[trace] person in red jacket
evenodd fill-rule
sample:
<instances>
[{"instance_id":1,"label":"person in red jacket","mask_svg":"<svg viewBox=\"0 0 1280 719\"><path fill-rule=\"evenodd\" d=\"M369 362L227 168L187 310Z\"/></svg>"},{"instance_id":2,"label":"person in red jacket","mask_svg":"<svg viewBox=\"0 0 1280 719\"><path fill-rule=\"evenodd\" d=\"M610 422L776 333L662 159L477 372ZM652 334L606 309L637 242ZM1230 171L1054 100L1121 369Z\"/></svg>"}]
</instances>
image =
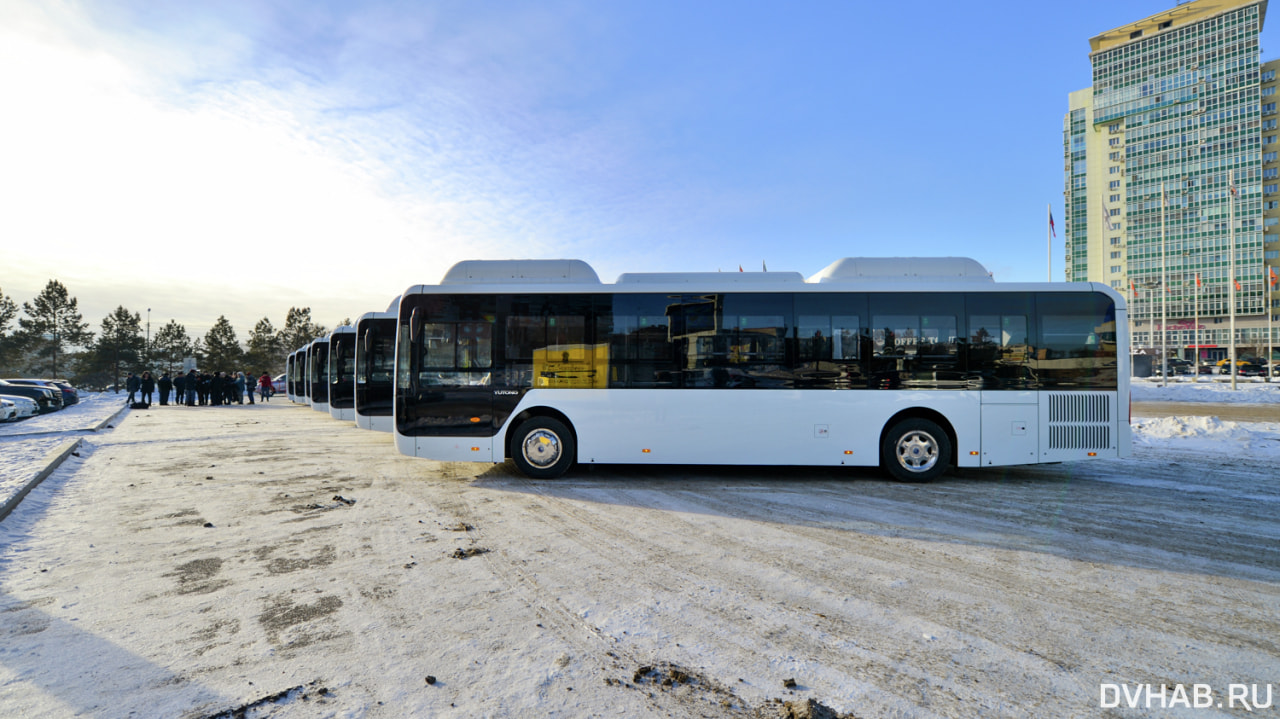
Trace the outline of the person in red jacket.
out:
<instances>
[{"instance_id":1,"label":"person in red jacket","mask_svg":"<svg viewBox=\"0 0 1280 719\"><path fill-rule=\"evenodd\" d=\"M262 401L269 401L270 397L274 392L273 383L270 375L265 372L261 376L258 381L259 388Z\"/></svg>"}]
</instances>

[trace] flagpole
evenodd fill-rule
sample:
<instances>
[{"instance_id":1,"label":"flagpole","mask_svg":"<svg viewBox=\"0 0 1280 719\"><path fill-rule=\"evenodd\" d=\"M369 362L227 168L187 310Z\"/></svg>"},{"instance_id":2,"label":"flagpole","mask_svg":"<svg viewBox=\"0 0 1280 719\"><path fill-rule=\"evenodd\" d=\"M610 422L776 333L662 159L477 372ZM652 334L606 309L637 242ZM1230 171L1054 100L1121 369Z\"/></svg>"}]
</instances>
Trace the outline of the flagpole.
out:
<instances>
[{"instance_id":1,"label":"flagpole","mask_svg":"<svg viewBox=\"0 0 1280 719\"><path fill-rule=\"evenodd\" d=\"M1233 391L1237 389L1236 343L1235 338L1235 274L1234 211L1236 192L1233 173L1230 179L1229 192L1229 270L1228 295L1230 316L1229 329L1229 358L1231 385Z\"/></svg>"},{"instance_id":2,"label":"flagpole","mask_svg":"<svg viewBox=\"0 0 1280 719\"><path fill-rule=\"evenodd\" d=\"M1162 386L1167 386L1168 367L1167 348L1167 303L1170 292L1167 269L1167 239L1166 224L1168 203L1165 182L1161 182L1161 286L1162 290L1161 299L1161 346Z\"/></svg>"},{"instance_id":3,"label":"flagpole","mask_svg":"<svg viewBox=\"0 0 1280 719\"><path fill-rule=\"evenodd\" d=\"M1195 373L1196 381L1198 381L1199 371L1199 346L1198 331L1199 325L1198 321L1199 311L1199 301L1200 279L1199 273L1195 273L1194 303L1194 312L1195 314L1193 332L1193 343L1195 347Z\"/></svg>"},{"instance_id":4,"label":"flagpole","mask_svg":"<svg viewBox=\"0 0 1280 719\"><path fill-rule=\"evenodd\" d=\"M1048 225L1046 230L1047 248L1047 282L1052 282L1052 224L1051 203L1047 203L1047 207Z\"/></svg>"}]
</instances>

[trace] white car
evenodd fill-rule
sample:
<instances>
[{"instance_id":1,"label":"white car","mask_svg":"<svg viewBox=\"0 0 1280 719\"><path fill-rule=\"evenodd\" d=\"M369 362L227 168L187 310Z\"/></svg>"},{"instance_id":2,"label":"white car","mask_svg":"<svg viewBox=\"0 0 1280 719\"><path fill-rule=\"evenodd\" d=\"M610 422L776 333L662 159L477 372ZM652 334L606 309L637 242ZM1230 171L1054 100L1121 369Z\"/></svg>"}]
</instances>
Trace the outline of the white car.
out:
<instances>
[{"instance_id":1,"label":"white car","mask_svg":"<svg viewBox=\"0 0 1280 719\"><path fill-rule=\"evenodd\" d=\"M0 399L0 422L5 422L10 421L16 418L17 411L16 404L8 400Z\"/></svg>"},{"instance_id":2,"label":"white car","mask_svg":"<svg viewBox=\"0 0 1280 719\"><path fill-rule=\"evenodd\" d=\"M35 415L38 411L38 404L33 400L27 397L14 395L0 395L0 399L14 406L14 414L5 421L24 419Z\"/></svg>"}]
</instances>

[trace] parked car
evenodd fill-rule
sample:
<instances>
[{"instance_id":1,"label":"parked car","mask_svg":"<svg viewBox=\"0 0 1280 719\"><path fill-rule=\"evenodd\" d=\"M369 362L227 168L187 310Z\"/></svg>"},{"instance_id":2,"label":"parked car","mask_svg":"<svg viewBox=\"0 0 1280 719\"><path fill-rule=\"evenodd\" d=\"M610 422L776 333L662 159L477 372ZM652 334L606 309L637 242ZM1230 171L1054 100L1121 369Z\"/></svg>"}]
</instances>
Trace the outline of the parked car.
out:
<instances>
[{"instance_id":1,"label":"parked car","mask_svg":"<svg viewBox=\"0 0 1280 719\"><path fill-rule=\"evenodd\" d=\"M38 413L43 414L50 413L62 408L62 394L59 389L42 386L15 384L5 380L0 380L0 395L11 395L24 396L36 401L38 405Z\"/></svg>"},{"instance_id":2,"label":"parked car","mask_svg":"<svg viewBox=\"0 0 1280 719\"><path fill-rule=\"evenodd\" d=\"M14 421L28 418L38 414L38 405L36 401L28 397L15 395L6 395L0 394L0 399L13 403L15 405L16 413Z\"/></svg>"},{"instance_id":3,"label":"parked car","mask_svg":"<svg viewBox=\"0 0 1280 719\"><path fill-rule=\"evenodd\" d=\"M13 401L0 398L0 422L7 422L16 419L17 415L17 406Z\"/></svg>"},{"instance_id":4,"label":"parked car","mask_svg":"<svg viewBox=\"0 0 1280 719\"><path fill-rule=\"evenodd\" d=\"M1189 375L1192 371L1192 363L1186 360L1175 358L1167 360L1167 363L1170 376L1183 375ZM1159 377L1162 369L1159 363L1153 361L1153 373Z\"/></svg>"},{"instance_id":5,"label":"parked car","mask_svg":"<svg viewBox=\"0 0 1280 719\"><path fill-rule=\"evenodd\" d=\"M1256 364L1246 364L1238 368L1238 375L1248 377L1258 377L1265 376L1265 369L1263 366Z\"/></svg>"},{"instance_id":6,"label":"parked car","mask_svg":"<svg viewBox=\"0 0 1280 719\"><path fill-rule=\"evenodd\" d=\"M278 394L287 392L287 374L280 374L272 379L273 389L274 393Z\"/></svg>"},{"instance_id":7,"label":"parked car","mask_svg":"<svg viewBox=\"0 0 1280 719\"><path fill-rule=\"evenodd\" d=\"M15 384L36 385L48 386L59 390L62 394L63 402L63 407L68 406L78 403L79 399L77 389L68 382L64 380L20 379L8 379L7 381Z\"/></svg>"}]
</instances>

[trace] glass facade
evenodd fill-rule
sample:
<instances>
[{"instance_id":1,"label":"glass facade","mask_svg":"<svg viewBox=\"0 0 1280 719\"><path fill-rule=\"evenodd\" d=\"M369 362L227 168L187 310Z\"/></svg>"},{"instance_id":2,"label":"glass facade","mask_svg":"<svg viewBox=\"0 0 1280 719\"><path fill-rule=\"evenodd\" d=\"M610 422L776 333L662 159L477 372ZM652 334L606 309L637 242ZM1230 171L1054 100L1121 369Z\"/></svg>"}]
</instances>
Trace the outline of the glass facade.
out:
<instances>
[{"instance_id":1,"label":"glass facade","mask_svg":"<svg viewBox=\"0 0 1280 719\"><path fill-rule=\"evenodd\" d=\"M1173 330L1177 319L1199 316L1208 321L1230 314L1233 254L1235 314L1242 319L1264 319L1268 278L1264 251L1274 249L1280 215L1275 178L1280 172L1276 154L1275 68L1260 64L1259 39L1266 3L1243 1L1211 15L1161 14L1094 38L1093 83L1087 104L1075 100L1064 121L1067 280L1119 283L1130 303L1130 317L1148 328L1165 313ZM1135 329L1135 343L1144 344L1141 327ZM1118 188L1123 199L1111 203ZM1117 249L1124 265L1116 266Z\"/></svg>"}]
</instances>

